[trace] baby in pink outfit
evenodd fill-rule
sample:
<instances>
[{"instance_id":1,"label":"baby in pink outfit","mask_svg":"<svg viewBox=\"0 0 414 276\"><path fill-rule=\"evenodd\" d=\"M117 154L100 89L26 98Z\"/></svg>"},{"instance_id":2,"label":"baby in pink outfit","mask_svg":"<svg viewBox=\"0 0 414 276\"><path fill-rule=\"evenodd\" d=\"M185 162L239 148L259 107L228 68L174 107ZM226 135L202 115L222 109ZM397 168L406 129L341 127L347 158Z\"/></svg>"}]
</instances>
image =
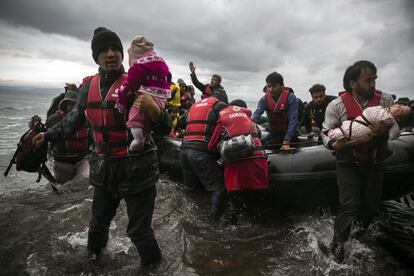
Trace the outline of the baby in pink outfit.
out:
<instances>
[{"instance_id":1,"label":"baby in pink outfit","mask_svg":"<svg viewBox=\"0 0 414 276\"><path fill-rule=\"evenodd\" d=\"M118 90L118 99L115 107L122 113L125 111L129 93L133 93L137 96L144 92L151 95L155 102L159 105L161 109L165 109L165 104L171 93L170 88L171 74L168 66L164 60L154 52L154 45L152 41L142 36L136 36L133 40L129 49L128 49L130 70L129 68L127 79ZM146 137L148 137L152 129L153 125L149 116L145 116L145 110L139 110L133 106L129 110L128 119L126 126L130 129L134 140L130 143L129 151L139 151L143 147Z\"/></svg>"},{"instance_id":2,"label":"baby in pink outfit","mask_svg":"<svg viewBox=\"0 0 414 276\"><path fill-rule=\"evenodd\" d=\"M388 108L385 108L381 106L368 107L362 112L362 116L359 116L353 120L347 120L343 122L341 126L333 129L330 129L327 134L329 138L334 140L349 139L357 140L361 142L365 142L371 139L374 134L372 130L369 126L371 124L376 127L387 127L389 130L389 139L398 139L400 132L400 128L397 122L405 121L410 115L412 118L412 112L410 107L396 104Z\"/></svg>"}]
</instances>

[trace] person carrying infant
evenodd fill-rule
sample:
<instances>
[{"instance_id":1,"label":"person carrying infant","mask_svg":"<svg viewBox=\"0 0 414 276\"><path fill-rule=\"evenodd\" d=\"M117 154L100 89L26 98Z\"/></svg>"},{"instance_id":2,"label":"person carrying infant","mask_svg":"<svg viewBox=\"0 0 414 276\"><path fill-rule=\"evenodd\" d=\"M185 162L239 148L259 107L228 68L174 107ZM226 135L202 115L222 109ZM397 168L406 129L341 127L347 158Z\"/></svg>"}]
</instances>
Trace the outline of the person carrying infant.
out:
<instances>
[{"instance_id":1,"label":"person carrying infant","mask_svg":"<svg viewBox=\"0 0 414 276\"><path fill-rule=\"evenodd\" d=\"M375 135L374 128L384 127L388 129L388 135L390 140L397 139L400 133L400 127L404 126L413 120L413 112L409 106L395 104L389 107L375 106L366 108L361 115L352 120L345 120L339 127L328 130L327 134L330 139L337 140L347 139L350 140L356 140L362 143L368 141Z\"/></svg>"}]
</instances>

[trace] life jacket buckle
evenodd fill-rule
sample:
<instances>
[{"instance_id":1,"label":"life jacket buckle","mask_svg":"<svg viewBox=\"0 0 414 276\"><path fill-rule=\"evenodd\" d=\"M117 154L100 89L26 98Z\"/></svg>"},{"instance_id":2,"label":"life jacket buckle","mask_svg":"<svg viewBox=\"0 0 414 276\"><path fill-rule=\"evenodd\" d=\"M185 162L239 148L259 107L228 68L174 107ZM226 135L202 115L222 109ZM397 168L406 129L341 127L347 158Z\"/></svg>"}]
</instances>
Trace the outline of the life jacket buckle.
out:
<instances>
[{"instance_id":1,"label":"life jacket buckle","mask_svg":"<svg viewBox=\"0 0 414 276\"><path fill-rule=\"evenodd\" d=\"M109 104L108 101L102 101L102 105L101 103L102 108L109 108Z\"/></svg>"}]
</instances>

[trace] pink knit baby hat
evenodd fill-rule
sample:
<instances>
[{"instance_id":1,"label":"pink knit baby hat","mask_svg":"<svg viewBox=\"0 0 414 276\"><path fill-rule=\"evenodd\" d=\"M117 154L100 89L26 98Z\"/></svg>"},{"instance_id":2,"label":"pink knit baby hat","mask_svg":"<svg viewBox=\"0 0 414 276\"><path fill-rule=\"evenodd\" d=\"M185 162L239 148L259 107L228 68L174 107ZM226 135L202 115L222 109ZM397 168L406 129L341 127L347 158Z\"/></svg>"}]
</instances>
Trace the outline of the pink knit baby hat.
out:
<instances>
[{"instance_id":1,"label":"pink knit baby hat","mask_svg":"<svg viewBox=\"0 0 414 276\"><path fill-rule=\"evenodd\" d=\"M154 43L150 40L146 38L143 36L137 35L133 40L128 50L128 53L131 59L135 60L141 57L145 52L152 51L154 50Z\"/></svg>"}]
</instances>

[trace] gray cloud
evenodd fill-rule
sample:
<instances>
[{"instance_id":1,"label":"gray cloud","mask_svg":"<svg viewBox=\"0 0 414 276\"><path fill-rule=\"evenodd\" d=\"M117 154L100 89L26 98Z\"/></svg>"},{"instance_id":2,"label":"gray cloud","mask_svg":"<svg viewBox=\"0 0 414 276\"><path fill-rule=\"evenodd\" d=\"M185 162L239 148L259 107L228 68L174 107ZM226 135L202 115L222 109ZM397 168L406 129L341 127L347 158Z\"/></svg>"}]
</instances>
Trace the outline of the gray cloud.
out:
<instances>
[{"instance_id":1,"label":"gray cloud","mask_svg":"<svg viewBox=\"0 0 414 276\"><path fill-rule=\"evenodd\" d=\"M390 90L399 89L406 94L414 85L413 75L414 37L412 16L414 9L414 1L407 0L321 1L232 1L167 1L155 0L133 1L85 1L81 0L67 1L45 0L41 1L3 0L0 4L0 23L13 27L29 27L46 34L56 34L80 40L88 46L94 29L99 26L105 26L119 33L125 48L135 34L142 34L151 38L160 52L175 64L171 66L177 68L175 74L188 76L187 62L193 60L197 66L201 77L204 81L213 72L221 74L230 93L246 93L250 90L260 90L268 73L278 69L303 97L307 97L307 88L316 82L321 82L334 91L341 89L341 80L343 72L348 65L359 59L371 59L386 78L380 83ZM75 54L64 54L66 50L58 49L48 54L43 47L38 55L51 58L66 58L72 61L79 57ZM0 33L5 41L1 43L2 47L13 47L13 41L7 41L8 36ZM393 67L400 69L403 79L393 71ZM85 59L91 59L87 48Z\"/></svg>"}]
</instances>

